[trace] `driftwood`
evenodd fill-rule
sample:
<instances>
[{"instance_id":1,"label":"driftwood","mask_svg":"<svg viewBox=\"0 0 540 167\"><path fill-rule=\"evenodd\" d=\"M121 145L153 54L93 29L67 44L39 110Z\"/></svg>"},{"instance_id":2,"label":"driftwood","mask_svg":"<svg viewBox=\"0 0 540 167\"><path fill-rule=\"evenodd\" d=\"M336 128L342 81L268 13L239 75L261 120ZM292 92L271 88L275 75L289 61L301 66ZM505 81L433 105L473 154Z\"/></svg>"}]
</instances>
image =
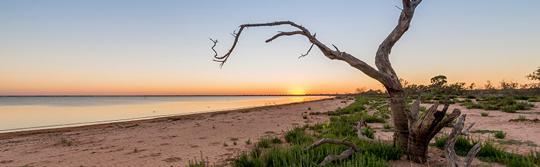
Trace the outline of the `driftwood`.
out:
<instances>
[{"instance_id":1,"label":"driftwood","mask_svg":"<svg viewBox=\"0 0 540 167\"><path fill-rule=\"evenodd\" d=\"M476 154L480 151L481 145L480 143L475 144L468 153L467 156L463 162L460 159L455 152L455 144L459 135L467 135L469 131L472 127L474 123L469 126L468 128L464 129L464 124L466 117L465 113L464 115L461 115L454 126L452 131L448 137L448 138L445 145L445 155L447 159L447 166L450 167L470 167L474 158L475 158Z\"/></svg>"},{"instance_id":2,"label":"driftwood","mask_svg":"<svg viewBox=\"0 0 540 167\"><path fill-rule=\"evenodd\" d=\"M354 153L359 151L358 147L353 143L349 141L336 139L327 138L323 138L313 143L313 144L306 148L306 150L308 150L319 146L325 144L336 144L348 146L349 148L344 151L338 155L327 155L324 159L324 160L318 165L323 166L334 161L343 160L348 158L354 154ZM357 126L356 126L358 138L363 140L370 141L370 142L374 141L373 139L369 138L364 134L362 129L364 128L368 128L368 127L364 120L362 118L359 122L358 120Z\"/></svg>"}]
</instances>

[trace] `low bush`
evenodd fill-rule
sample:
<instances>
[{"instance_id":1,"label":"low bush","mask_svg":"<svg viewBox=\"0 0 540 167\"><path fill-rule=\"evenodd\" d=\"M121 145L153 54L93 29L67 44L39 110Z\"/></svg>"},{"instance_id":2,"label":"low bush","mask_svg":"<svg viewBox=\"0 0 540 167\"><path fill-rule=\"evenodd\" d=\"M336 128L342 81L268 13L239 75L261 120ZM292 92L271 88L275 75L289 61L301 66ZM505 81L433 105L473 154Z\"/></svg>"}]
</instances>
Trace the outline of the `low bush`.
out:
<instances>
[{"instance_id":1,"label":"low bush","mask_svg":"<svg viewBox=\"0 0 540 167\"><path fill-rule=\"evenodd\" d=\"M499 139L501 139L505 138L506 134L505 132L501 131L496 131L494 134L495 137Z\"/></svg>"},{"instance_id":2,"label":"low bush","mask_svg":"<svg viewBox=\"0 0 540 167\"><path fill-rule=\"evenodd\" d=\"M489 116L489 113L488 112L482 112L479 114L483 117L485 117Z\"/></svg>"},{"instance_id":3,"label":"low bush","mask_svg":"<svg viewBox=\"0 0 540 167\"><path fill-rule=\"evenodd\" d=\"M288 131L285 135L285 139L288 143L300 145L313 142L313 138L305 133L304 129L303 128L299 128L297 127L292 130Z\"/></svg>"},{"instance_id":4,"label":"low bush","mask_svg":"<svg viewBox=\"0 0 540 167\"><path fill-rule=\"evenodd\" d=\"M525 110L529 109L534 106L534 105L527 102L518 101L513 97L488 97L486 98L476 100L478 101L477 103L470 101L465 101L462 105L469 109L475 109L496 110L500 110L504 112L514 113L518 110Z\"/></svg>"}]
</instances>

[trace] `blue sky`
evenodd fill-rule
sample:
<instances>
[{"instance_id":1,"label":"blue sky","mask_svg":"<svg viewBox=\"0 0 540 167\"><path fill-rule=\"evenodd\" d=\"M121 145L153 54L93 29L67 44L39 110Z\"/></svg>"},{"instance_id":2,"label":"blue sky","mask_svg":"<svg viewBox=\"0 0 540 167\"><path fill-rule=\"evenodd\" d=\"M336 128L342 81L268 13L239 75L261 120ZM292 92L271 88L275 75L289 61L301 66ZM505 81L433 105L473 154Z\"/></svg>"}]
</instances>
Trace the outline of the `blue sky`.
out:
<instances>
[{"instance_id":1,"label":"blue sky","mask_svg":"<svg viewBox=\"0 0 540 167\"><path fill-rule=\"evenodd\" d=\"M233 40L230 34L239 24L285 20L292 20L314 31L322 42L338 45L342 49L371 64L378 45L394 27L400 12L395 6L400 6L400 0L326 1L287 1L283 0L267 1L225 1L195 0L173 1L137 1L119 0L57 1L5 0L0 2L0 59L0 94L160 94L257 93L262 92L283 93L293 89L304 89L313 93L328 93L353 91L356 87L380 88L378 83L342 62L329 60L316 51L301 60L296 58L310 46L303 37L282 38L268 44L263 41L278 31L291 29L286 27L248 29L243 35L238 47L230 61L221 70L216 63L211 62L210 37L220 39L218 50L224 52ZM448 75L450 81L476 82L480 85L491 79L495 83L501 80L527 82L525 75L540 67L540 15L537 11L540 1L534 0L510 1L506 0L444 1L425 0L418 8L411 28L393 50L391 60L400 77L415 83L427 83L432 76L440 74Z\"/></svg>"}]
</instances>

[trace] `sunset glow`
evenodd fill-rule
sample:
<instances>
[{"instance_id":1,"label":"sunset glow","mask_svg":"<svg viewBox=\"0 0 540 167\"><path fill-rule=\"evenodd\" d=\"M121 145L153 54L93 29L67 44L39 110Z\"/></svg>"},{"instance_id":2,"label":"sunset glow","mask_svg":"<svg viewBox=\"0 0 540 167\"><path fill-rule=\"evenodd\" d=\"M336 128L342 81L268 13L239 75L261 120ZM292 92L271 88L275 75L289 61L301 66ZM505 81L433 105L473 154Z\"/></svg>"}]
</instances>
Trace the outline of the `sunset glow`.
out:
<instances>
[{"instance_id":1,"label":"sunset glow","mask_svg":"<svg viewBox=\"0 0 540 167\"><path fill-rule=\"evenodd\" d=\"M212 61L211 38L220 39L216 48L220 54L226 52L233 39L230 34L241 24L285 20L295 21L315 32L322 42L328 45L332 44L373 66L376 49L396 23L399 13L394 6L398 6L402 1L342 1L338 3L329 1L309 2L309 10L297 10L306 8L306 1L287 2L285 7L274 1L262 2L242 1L233 6L224 1L168 1L161 3L146 1L131 3L98 0L90 1L0 1L0 20L3 24L0 31L0 95L66 95L209 94L285 94L352 93L358 88L381 89L381 84L341 61L329 60L314 48L309 55L299 59L299 55L306 52L310 43L303 38L294 36L278 39L269 43L263 42L277 31L288 30L283 27L277 27L246 30L231 59L221 69L218 63ZM490 2L489 8L481 1L433 1L422 4L421 13L412 23L412 29L394 46L390 58L397 75L411 83L428 84L431 77L442 74L447 76L449 82L474 82L479 88L489 80L496 86L502 80L522 83L532 83L525 76L538 67L540 60L540 18L535 7L540 5L540 1L530 0L518 3L507 1ZM460 3L469 4L460 8L459 14L448 7ZM320 14L329 7L343 9L338 12ZM264 10L277 7L281 10Z\"/></svg>"},{"instance_id":2,"label":"sunset glow","mask_svg":"<svg viewBox=\"0 0 540 167\"><path fill-rule=\"evenodd\" d=\"M290 89L288 92L289 95L303 95L307 94L306 90L301 88L292 88L294 89Z\"/></svg>"}]
</instances>

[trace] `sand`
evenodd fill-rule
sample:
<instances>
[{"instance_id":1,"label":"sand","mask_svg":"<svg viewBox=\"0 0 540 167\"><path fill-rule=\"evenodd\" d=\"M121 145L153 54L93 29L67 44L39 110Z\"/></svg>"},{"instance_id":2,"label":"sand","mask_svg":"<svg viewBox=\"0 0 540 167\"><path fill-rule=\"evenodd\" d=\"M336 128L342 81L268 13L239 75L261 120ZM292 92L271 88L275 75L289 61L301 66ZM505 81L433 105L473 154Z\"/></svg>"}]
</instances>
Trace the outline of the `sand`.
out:
<instances>
[{"instance_id":1,"label":"sand","mask_svg":"<svg viewBox=\"0 0 540 167\"><path fill-rule=\"evenodd\" d=\"M283 136L284 132L296 126L307 124L327 121L328 117L324 115L309 115L308 112L327 112L347 105L352 102L339 99L324 100L293 104L232 111L200 114L147 120L59 129L0 134L0 166L21 166L25 165L34 166L185 166L191 160L203 158L213 164L222 163L244 151L248 150L260 137L268 135Z\"/></svg>"},{"instance_id":2,"label":"sand","mask_svg":"<svg viewBox=\"0 0 540 167\"><path fill-rule=\"evenodd\" d=\"M147 120L69 128L14 133L0 134L0 166L20 166L24 165L37 166L185 166L191 160L203 158L213 164L220 164L226 162L240 153L249 150L260 137L269 135L283 137L284 132L296 126L328 121L328 115L310 115L309 112L325 112L349 105L352 100L334 99L284 105L232 111L200 114ZM450 106L450 111L454 108L460 108L467 117L466 124L476 122L472 130L501 130L507 133L504 139L495 139L492 133L471 133L471 138L483 140L490 140L503 147L508 151L524 154L539 150L540 140L540 123L526 122L509 122L522 114L529 119L540 119L540 103L535 103L536 107L530 110L511 113L473 109L467 109L456 104ZM416 164L405 161L393 161L391 166L431 166L444 164L444 159L442 151L436 148L430 148L429 153L430 158L427 164ZM376 130L376 138L380 140L392 140L392 131L385 130L382 124L368 124ZM489 164L475 160L475 164L493 166L501 166L497 164ZM489 117L481 117L480 112L489 112ZM506 141L515 141L510 143Z\"/></svg>"}]
</instances>

